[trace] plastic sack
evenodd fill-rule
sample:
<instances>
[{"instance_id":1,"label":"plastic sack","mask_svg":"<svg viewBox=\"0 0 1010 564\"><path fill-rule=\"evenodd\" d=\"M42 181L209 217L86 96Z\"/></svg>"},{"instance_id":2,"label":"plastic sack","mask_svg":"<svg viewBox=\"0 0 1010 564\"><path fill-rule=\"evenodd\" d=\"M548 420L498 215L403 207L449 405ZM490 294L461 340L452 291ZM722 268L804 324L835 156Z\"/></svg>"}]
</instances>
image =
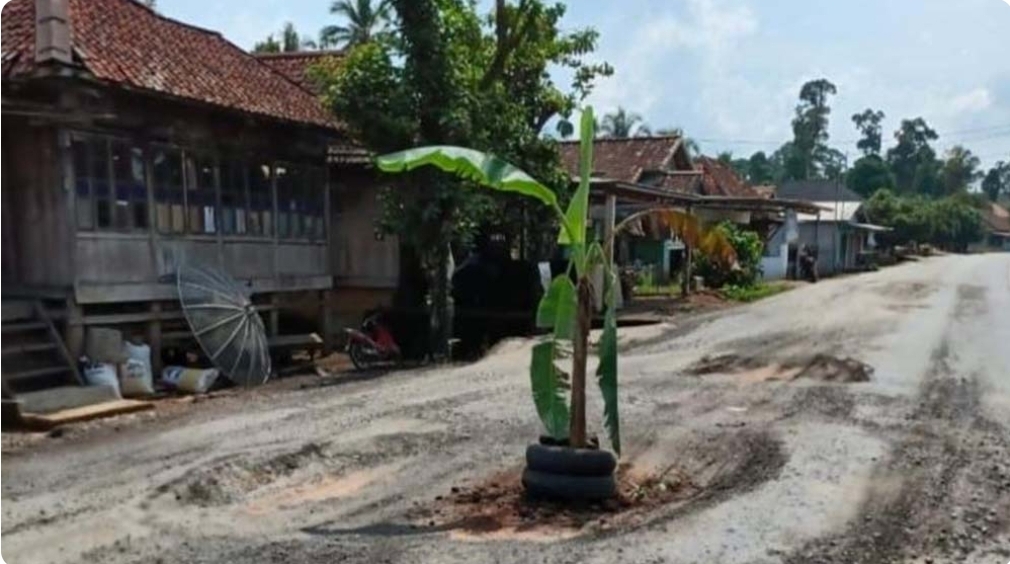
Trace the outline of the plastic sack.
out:
<instances>
[{"instance_id":1,"label":"plastic sack","mask_svg":"<svg viewBox=\"0 0 1010 564\"><path fill-rule=\"evenodd\" d=\"M121 397L119 382L115 365L106 363L87 363L83 370L83 376L86 383L90 386L103 386L110 387L114 390L117 397Z\"/></svg>"},{"instance_id":2,"label":"plastic sack","mask_svg":"<svg viewBox=\"0 0 1010 564\"><path fill-rule=\"evenodd\" d=\"M151 358L150 347L146 345L136 345L127 341L123 345L123 353L128 359L120 365L120 378L121 392L124 397L140 397L149 396L154 394L153 374L151 364Z\"/></svg>"},{"instance_id":3,"label":"plastic sack","mask_svg":"<svg viewBox=\"0 0 1010 564\"><path fill-rule=\"evenodd\" d=\"M162 372L162 381L168 386L182 392L197 394L206 393L213 385L217 379L220 373L218 369L192 369L175 366L168 366Z\"/></svg>"}]
</instances>

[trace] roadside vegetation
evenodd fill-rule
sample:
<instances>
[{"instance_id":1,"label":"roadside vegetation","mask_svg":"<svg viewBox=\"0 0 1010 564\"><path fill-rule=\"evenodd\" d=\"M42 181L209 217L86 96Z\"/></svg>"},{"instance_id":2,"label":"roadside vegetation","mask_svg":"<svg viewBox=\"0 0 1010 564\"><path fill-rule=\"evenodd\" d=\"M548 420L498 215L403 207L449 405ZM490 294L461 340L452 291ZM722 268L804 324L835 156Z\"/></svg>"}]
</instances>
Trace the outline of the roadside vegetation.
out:
<instances>
[{"instance_id":1,"label":"roadside vegetation","mask_svg":"<svg viewBox=\"0 0 1010 564\"><path fill-rule=\"evenodd\" d=\"M740 302L749 303L773 296L786 291L792 287L787 283L783 282L762 283L764 282L748 286L738 286L732 285L724 287L721 292L727 299Z\"/></svg>"}]
</instances>

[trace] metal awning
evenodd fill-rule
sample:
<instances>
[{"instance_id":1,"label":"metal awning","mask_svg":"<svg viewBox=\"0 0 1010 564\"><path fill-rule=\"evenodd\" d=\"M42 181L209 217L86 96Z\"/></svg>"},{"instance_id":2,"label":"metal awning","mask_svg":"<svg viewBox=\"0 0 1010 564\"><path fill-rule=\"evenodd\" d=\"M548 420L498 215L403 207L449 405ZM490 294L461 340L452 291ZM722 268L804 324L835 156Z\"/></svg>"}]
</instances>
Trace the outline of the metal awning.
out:
<instances>
[{"instance_id":1,"label":"metal awning","mask_svg":"<svg viewBox=\"0 0 1010 564\"><path fill-rule=\"evenodd\" d=\"M847 222L846 225L852 228L872 232L889 232L893 231L893 228L872 224L852 222Z\"/></svg>"},{"instance_id":2,"label":"metal awning","mask_svg":"<svg viewBox=\"0 0 1010 564\"><path fill-rule=\"evenodd\" d=\"M657 187L604 179L594 179L591 184L591 198L599 202L605 200L607 196L615 196L621 203L663 205L699 209L709 209L739 211L762 211L777 212L793 210L799 213L817 214L831 209L808 201L781 199L768 199L757 197L738 197L706 196L676 192Z\"/></svg>"}]
</instances>

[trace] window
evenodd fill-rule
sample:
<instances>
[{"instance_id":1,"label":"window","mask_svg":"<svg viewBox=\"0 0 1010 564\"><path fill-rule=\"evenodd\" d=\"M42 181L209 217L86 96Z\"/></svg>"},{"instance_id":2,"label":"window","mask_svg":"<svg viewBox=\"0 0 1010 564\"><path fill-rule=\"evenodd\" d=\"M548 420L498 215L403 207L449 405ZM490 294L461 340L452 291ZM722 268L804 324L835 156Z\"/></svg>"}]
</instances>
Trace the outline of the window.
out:
<instances>
[{"instance_id":1,"label":"window","mask_svg":"<svg viewBox=\"0 0 1010 564\"><path fill-rule=\"evenodd\" d=\"M216 194L215 165L213 160L207 157L187 155L186 161L186 198L188 231L195 234L216 232Z\"/></svg>"},{"instance_id":2,"label":"window","mask_svg":"<svg viewBox=\"0 0 1010 564\"><path fill-rule=\"evenodd\" d=\"M309 225L311 226L307 231L310 237L316 240L321 240L326 238L325 221L326 208L325 210L327 185L324 170L321 168L311 168L309 176L309 191L307 195L307 201L311 203L308 212L310 219Z\"/></svg>"},{"instance_id":3,"label":"window","mask_svg":"<svg viewBox=\"0 0 1010 564\"><path fill-rule=\"evenodd\" d=\"M115 200L115 205L112 217L115 228L120 229L141 229L145 230L149 227L148 216L148 207L143 152L140 148L122 142L114 141L112 145L113 173Z\"/></svg>"},{"instance_id":4,"label":"window","mask_svg":"<svg viewBox=\"0 0 1010 564\"><path fill-rule=\"evenodd\" d=\"M109 158L108 143L105 139L92 138L89 143L89 171L91 183L91 194L94 201L95 211L95 227L99 229L109 229L112 225L112 202L110 197Z\"/></svg>"},{"instance_id":5,"label":"window","mask_svg":"<svg viewBox=\"0 0 1010 564\"><path fill-rule=\"evenodd\" d=\"M273 200L271 188L271 168L269 164L260 163L250 165L248 171L249 206L248 217L248 230L251 235L273 236Z\"/></svg>"},{"instance_id":6,"label":"window","mask_svg":"<svg viewBox=\"0 0 1010 564\"><path fill-rule=\"evenodd\" d=\"M278 232L280 238L322 239L325 235L324 207L325 197L325 181L322 169L307 166L286 164L277 166Z\"/></svg>"},{"instance_id":7,"label":"window","mask_svg":"<svg viewBox=\"0 0 1010 564\"><path fill-rule=\"evenodd\" d=\"M299 215L300 193L304 184L304 170L299 167L287 164L283 164L276 167L277 215L278 238L297 238L301 236L301 224Z\"/></svg>"},{"instance_id":8,"label":"window","mask_svg":"<svg viewBox=\"0 0 1010 564\"><path fill-rule=\"evenodd\" d=\"M236 234L241 235L247 233L247 196L245 176L246 172L246 165L240 161L226 160L221 165L221 231L225 234Z\"/></svg>"},{"instance_id":9,"label":"window","mask_svg":"<svg viewBox=\"0 0 1010 564\"><path fill-rule=\"evenodd\" d=\"M142 150L123 141L88 135L76 134L72 138L71 143L76 201L76 218L79 229L111 229L122 230L145 229L149 228L144 157Z\"/></svg>"},{"instance_id":10,"label":"window","mask_svg":"<svg viewBox=\"0 0 1010 564\"><path fill-rule=\"evenodd\" d=\"M74 135L71 147L73 161L74 179L76 200L75 204L78 229L92 229L94 225L94 206L91 197L91 182L89 148L88 140Z\"/></svg>"},{"instance_id":11,"label":"window","mask_svg":"<svg viewBox=\"0 0 1010 564\"><path fill-rule=\"evenodd\" d=\"M152 162L152 173L154 184L156 207L156 220L159 231L166 233L183 233L185 229L184 196L182 165L182 155L179 150L170 148L158 148L153 151Z\"/></svg>"}]
</instances>

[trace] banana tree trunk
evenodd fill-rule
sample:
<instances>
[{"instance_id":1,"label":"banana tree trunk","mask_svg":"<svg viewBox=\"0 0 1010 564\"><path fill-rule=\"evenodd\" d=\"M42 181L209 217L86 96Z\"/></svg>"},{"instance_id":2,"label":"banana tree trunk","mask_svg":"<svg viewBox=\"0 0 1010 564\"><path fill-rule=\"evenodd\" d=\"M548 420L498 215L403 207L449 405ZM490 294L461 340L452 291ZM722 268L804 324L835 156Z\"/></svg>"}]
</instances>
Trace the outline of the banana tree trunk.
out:
<instances>
[{"instance_id":1,"label":"banana tree trunk","mask_svg":"<svg viewBox=\"0 0 1010 564\"><path fill-rule=\"evenodd\" d=\"M586 436L586 380L588 349L588 341L592 320L593 297L592 286L587 275L583 275L579 281L577 291L578 303L575 332L573 339L573 357L570 430L570 445L574 448L585 448L587 443Z\"/></svg>"}]
</instances>

